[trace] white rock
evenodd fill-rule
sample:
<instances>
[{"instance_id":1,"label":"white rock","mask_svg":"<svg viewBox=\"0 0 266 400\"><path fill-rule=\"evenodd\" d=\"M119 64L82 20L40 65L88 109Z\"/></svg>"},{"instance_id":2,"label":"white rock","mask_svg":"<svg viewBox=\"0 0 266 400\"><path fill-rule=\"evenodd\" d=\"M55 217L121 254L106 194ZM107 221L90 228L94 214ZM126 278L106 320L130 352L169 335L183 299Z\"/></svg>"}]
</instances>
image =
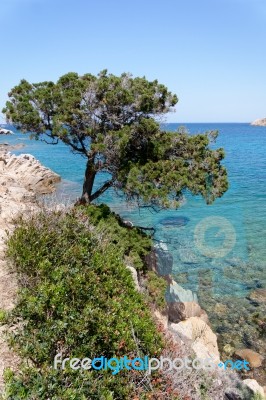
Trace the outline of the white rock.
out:
<instances>
[{"instance_id":1,"label":"white rock","mask_svg":"<svg viewBox=\"0 0 266 400\"><path fill-rule=\"evenodd\" d=\"M197 303L198 302L197 297L197 295L190 290L187 290L178 284L173 280L171 285L169 285L169 286L166 293L166 300L168 303L175 302L179 302L183 303L188 302L193 302Z\"/></svg>"},{"instance_id":2,"label":"white rock","mask_svg":"<svg viewBox=\"0 0 266 400\"><path fill-rule=\"evenodd\" d=\"M170 324L170 328L173 332L176 335L182 340L189 343L194 351L197 357L203 359L211 357L215 361L220 362L220 356L217 343L217 338L215 334L207 324L201 318L197 317L191 317L184 321L182 321L176 324L174 323Z\"/></svg>"},{"instance_id":3,"label":"white rock","mask_svg":"<svg viewBox=\"0 0 266 400\"><path fill-rule=\"evenodd\" d=\"M4 129L5 128L0 128L0 134L1 134L5 135L12 134L14 133L10 130Z\"/></svg>"},{"instance_id":4,"label":"white rock","mask_svg":"<svg viewBox=\"0 0 266 400\"><path fill-rule=\"evenodd\" d=\"M135 268L131 266L127 265L126 268L131 272L133 280L135 284L136 289L139 291L141 291L140 285L139 284L137 272Z\"/></svg>"},{"instance_id":5,"label":"white rock","mask_svg":"<svg viewBox=\"0 0 266 400\"><path fill-rule=\"evenodd\" d=\"M256 380L252 379L247 379L243 380L243 382L245 385L249 387L249 388L254 394L259 393L262 397L264 399L266 398L264 393L264 389L260 386Z\"/></svg>"},{"instance_id":6,"label":"white rock","mask_svg":"<svg viewBox=\"0 0 266 400\"><path fill-rule=\"evenodd\" d=\"M263 119L258 119L252 122L251 125L258 126L266 126L266 118L261 118Z\"/></svg>"}]
</instances>

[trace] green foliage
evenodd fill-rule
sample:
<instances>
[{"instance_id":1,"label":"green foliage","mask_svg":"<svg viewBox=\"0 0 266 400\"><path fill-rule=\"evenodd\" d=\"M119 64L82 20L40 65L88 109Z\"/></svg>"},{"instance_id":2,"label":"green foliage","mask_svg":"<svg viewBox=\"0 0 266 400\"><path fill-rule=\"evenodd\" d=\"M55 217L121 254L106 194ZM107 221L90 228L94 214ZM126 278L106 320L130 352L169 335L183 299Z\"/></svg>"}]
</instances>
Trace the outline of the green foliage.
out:
<instances>
[{"instance_id":1,"label":"green foliage","mask_svg":"<svg viewBox=\"0 0 266 400\"><path fill-rule=\"evenodd\" d=\"M209 204L227 190L227 178L225 169L221 164L224 154L222 149L210 150L210 141L217 137L217 131L191 136L182 128L176 132L162 132L155 118L167 112L177 103L177 97L156 80L151 82L143 78L133 78L129 73L115 76L104 70L96 76L89 74L81 76L75 73L69 73L61 77L56 83L44 82L33 84L23 80L9 92L10 99L3 110L9 122L14 124L20 129L31 132L35 137L56 142L60 139L75 152L82 154L87 160L82 198L82 202L91 202L100 196L109 188L113 187L124 192L127 199L137 201L140 206L163 207L177 207L183 192L187 190L196 195L202 195ZM106 172L107 180L101 187L93 191L95 177L98 172Z\"/></svg>"},{"instance_id":2,"label":"green foliage","mask_svg":"<svg viewBox=\"0 0 266 400\"><path fill-rule=\"evenodd\" d=\"M111 212L105 207L76 208L67 215L56 212L47 213L32 217L26 222L20 219L13 234L8 240L8 255L13 262L18 273L20 288L18 302L9 319L9 324L18 326L11 337L10 342L24 360L19 373L15 374L6 370L6 399L32 400L37 399L67 400L72 399L130 399L141 379L140 373L120 371L115 377L110 371L89 371L71 370L68 366L64 371L53 369L54 356L58 353L62 353L63 357L93 358L102 355L108 358L128 356L128 358L146 355L153 356L161 352L163 341L154 324L149 309L142 296L135 289L131 275L123 263L124 251L129 252L133 249L137 253L139 249L136 245L137 231L127 229L129 233L119 240L119 236L126 228L121 227ZM140 398L146 399L145 391L151 390L147 387L138 391ZM143 236L139 234L139 242L143 241Z\"/></svg>"},{"instance_id":3,"label":"green foliage","mask_svg":"<svg viewBox=\"0 0 266 400\"><path fill-rule=\"evenodd\" d=\"M264 397L259 393L257 393L253 395L251 399L252 400L263 400Z\"/></svg>"},{"instance_id":4,"label":"green foliage","mask_svg":"<svg viewBox=\"0 0 266 400\"><path fill-rule=\"evenodd\" d=\"M88 217L90 222L97 227L98 234L104 234L105 238L116 246L117 253L126 260L129 264L133 264L135 268L144 271L145 267L143 260L144 256L150 252L152 244L151 238L144 233L137 227L131 228L125 226L121 218L111 211L108 206L103 204L99 206L91 205L88 207L84 207L83 211Z\"/></svg>"},{"instance_id":5,"label":"green foliage","mask_svg":"<svg viewBox=\"0 0 266 400\"><path fill-rule=\"evenodd\" d=\"M163 311L166 309L167 304L165 299L165 295L168 284L164 278L159 276L153 271L148 271L147 276L146 283L151 303L155 306L158 310Z\"/></svg>"}]
</instances>

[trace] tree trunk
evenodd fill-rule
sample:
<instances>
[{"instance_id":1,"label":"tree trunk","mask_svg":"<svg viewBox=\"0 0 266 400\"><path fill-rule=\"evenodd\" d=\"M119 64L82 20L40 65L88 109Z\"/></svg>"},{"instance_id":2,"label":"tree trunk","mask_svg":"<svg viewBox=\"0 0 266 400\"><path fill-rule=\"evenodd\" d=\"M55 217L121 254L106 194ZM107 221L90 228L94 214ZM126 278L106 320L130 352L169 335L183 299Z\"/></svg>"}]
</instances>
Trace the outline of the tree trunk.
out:
<instances>
[{"instance_id":1,"label":"tree trunk","mask_svg":"<svg viewBox=\"0 0 266 400\"><path fill-rule=\"evenodd\" d=\"M96 170L93 162L88 160L87 162L83 186L83 190L81 198L75 203L76 206L89 204L103 194L106 190L112 186L113 186L114 181L115 180L111 179L107 181L99 188L93 193L92 193L95 177L98 171Z\"/></svg>"},{"instance_id":2,"label":"tree trunk","mask_svg":"<svg viewBox=\"0 0 266 400\"><path fill-rule=\"evenodd\" d=\"M91 202L92 198L92 193L94 181L96 174L93 163L91 161L87 161L83 186L83 190L81 200L80 198L80 203L84 204L88 204Z\"/></svg>"}]
</instances>

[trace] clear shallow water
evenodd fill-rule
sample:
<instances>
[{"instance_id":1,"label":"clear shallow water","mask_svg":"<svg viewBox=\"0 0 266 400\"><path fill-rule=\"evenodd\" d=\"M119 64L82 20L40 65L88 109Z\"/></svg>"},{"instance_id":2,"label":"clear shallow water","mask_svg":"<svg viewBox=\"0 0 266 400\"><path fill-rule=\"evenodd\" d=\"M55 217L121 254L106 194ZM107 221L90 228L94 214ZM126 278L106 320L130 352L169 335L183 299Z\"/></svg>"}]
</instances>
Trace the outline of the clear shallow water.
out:
<instances>
[{"instance_id":1,"label":"clear shallow water","mask_svg":"<svg viewBox=\"0 0 266 400\"><path fill-rule=\"evenodd\" d=\"M224 326L228 323L225 333L235 328L235 341L244 344L243 336L249 326L252 331L253 342L260 343L247 316L256 311L264 312L262 306L253 306L246 298L253 289L266 287L266 248L265 244L266 232L266 127L254 127L247 124L167 124L167 130L174 130L181 125L185 125L192 134L218 128L220 134L214 147L224 147L226 154L224 163L228 170L230 188L221 199L217 199L213 205L207 206L201 198L187 195L185 203L179 210L156 213L146 210L140 210L126 205L122 198L110 191L100 200L107 203L122 216L138 225L157 228L155 238L166 243L174 258L173 275L184 287L197 292L200 302L210 314L210 318L217 329L223 331ZM14 153L30 153L37 157L41 162L61 175L64 180L59 189L62 195L74 199L79 196L83 180L85 161L80 156L74 155L62 144L51 146L41 142L31 141L26 135L0 136L0 142L23 143L27 146ZM213 312L214 306L218 302L225 306L223 315ZM238 320L243 317L246 322L241 324L244 332L240 333ZM105 176L101 176L98 181L104 180Z\"/></svg>"}]
</instances>

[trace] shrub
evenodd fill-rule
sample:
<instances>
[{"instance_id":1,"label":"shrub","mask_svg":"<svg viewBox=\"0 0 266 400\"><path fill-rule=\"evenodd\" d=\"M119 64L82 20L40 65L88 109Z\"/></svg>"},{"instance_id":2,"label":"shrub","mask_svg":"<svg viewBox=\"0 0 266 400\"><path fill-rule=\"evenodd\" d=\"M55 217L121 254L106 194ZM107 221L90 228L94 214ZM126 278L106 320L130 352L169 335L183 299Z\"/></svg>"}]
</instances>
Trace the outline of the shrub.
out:
<instances>
[{"instance_id":1,"label":"shrub","mask_svg":"<svg viewBox=\"0 0 266 400\"><path fill-rule=\"evenodd\" d=\"M123 221L120 217L110 210L108 206L102 204L99 206L91 205L88 207L82 207L80 210L88 216L90 222L97 227L97 232L101 234L116 246L116 250L120 255L122 257L126 257L128 261L132 263L137 270L145 270L145 265L143 262L144 258L151 250L152 243L151 238L144 233L138 227L125 227Z\"/></svg>"},{"instance_id":2,"label":"shrub","mask_svg":"<svg viewBox=\"0 0 266 400\"><path fill-rule=\"evenodd\" d=\"M17 271L20 287L18 303L9 317L9 325L17 326L9 341L24 360L19 373L6 372L6 399L51 399L55 400L88 399L122 399L133 398L133 393L138 393L141 398L160 398L149 396L155 390L150 383L146 384L140 373L121 371L116 375L112 375L110 371L75 371L68 367L63 371L52 368L55 354L62 353L62 357L93 358L101 355L109 358L127 356L132 358L147 355L153 356L160 354L163 344L162 337L156 330L150 311L141 294L136 291L130 272L125 267L122 258L126 255L138 260L140 266L142 257L149 246L149 240L136 229L125 229L107 208L91 206L87 208L80 208L65 215L59 212L42 213L27 220L20 219L14 232L8 242L8 255Z\"/></svg>"},{"instance_id":3,"label":"shrub","mask_svg":"<svg viewBox=\"0 0 266 400\"><path fill-rule=\"evenodd\" d=\"M165 300L165 295L168 285L166 281L163 277L159 276L153 271L149 271L146 275L146 284L151 304L155 306L159 311L165 311L167 307L166 298Z\"/></svg>"}]
</instances>

